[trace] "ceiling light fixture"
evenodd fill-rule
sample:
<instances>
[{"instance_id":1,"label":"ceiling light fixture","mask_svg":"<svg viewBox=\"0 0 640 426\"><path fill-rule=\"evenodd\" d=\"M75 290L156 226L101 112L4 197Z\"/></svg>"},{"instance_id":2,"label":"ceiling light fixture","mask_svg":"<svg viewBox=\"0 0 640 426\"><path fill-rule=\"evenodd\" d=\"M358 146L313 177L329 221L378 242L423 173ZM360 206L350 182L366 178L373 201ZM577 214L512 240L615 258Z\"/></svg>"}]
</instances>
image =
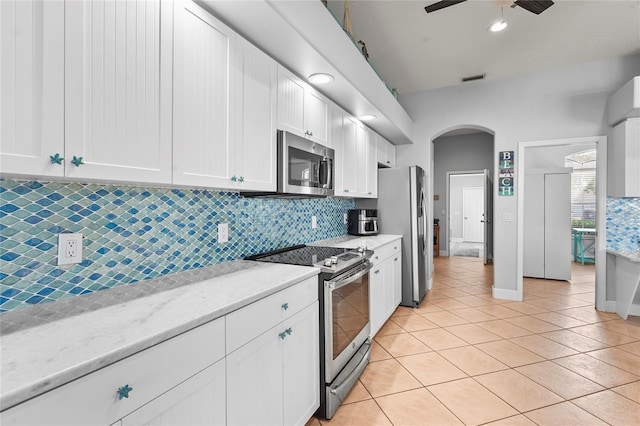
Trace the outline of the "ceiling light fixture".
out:
<instances>
[{"instance_id":1,"label":"ceiling light fixture","mask_svg":"<svg viewBox=\"0 0 640 426\"><path fill-rule=\"evenodd\" d=\"M334 80L334 78L331 74L323 73L315 73L317 74L313 74L308 77L308 81L313 84L325 84L330 82Z\"/></svg>"},{"instance_id":2,"label":"ceiling light fixture","mask_svg":"<svg viewBox=\"0 0 640 426\"><path fill-rule=\"evenodd\" d=\"M501 7L501 19L490 26L489 29L492 32L499 32L503 30L507 27L507 22L504 20L503 15L503 7Z\"/></svg>"},{"instance_id":3,"label":"ceiling light fixture","mask_svg":"<svg viewBox=\"0 0 640 426\"><path fill-rule=\"evenodd\" d=\"M358 117L360 121L370 121L377 118L377 116L372 114L367 114Z\"/></svg>"}]
</instances>

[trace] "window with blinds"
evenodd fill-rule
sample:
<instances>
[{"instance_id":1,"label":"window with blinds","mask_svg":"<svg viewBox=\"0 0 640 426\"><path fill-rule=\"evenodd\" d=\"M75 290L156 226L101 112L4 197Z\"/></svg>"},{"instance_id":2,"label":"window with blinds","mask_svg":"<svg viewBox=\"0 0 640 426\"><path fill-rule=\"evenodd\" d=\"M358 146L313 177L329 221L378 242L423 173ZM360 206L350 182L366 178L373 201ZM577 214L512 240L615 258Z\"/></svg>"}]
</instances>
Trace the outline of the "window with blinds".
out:
<instances>
[{"instance_id":1,"label":"window with blinds","mask_svg":"<svg viewBox=\"0 0 640 426\"><path fill-rule=\"evenodd\" d=\"M572 167L573 171L571 175L571 215L572 227L587 228L595 228L596 210L596 149L592 150L575 153L565 157L565 167Z\"/></svg>"}]
</instances>

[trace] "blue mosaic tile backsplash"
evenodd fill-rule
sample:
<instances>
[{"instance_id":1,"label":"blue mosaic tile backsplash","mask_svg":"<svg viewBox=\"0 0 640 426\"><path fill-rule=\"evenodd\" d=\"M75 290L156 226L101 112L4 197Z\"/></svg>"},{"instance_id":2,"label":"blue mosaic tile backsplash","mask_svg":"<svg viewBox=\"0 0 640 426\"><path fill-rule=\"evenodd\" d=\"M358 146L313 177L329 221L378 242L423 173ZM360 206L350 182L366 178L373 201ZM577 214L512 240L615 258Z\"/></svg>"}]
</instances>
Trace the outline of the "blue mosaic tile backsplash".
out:
<instances>
[{"instance_id":1,"label":"blue mosaic tile backsplash","mask_svg":"<svg viewBox=\"0 0 640 426\"><path fill-rule=\"evenodd\" d=\"M0 183L0 312L154 278L175 272L207 266L278 248L344 235L347 231L342 215L355 206L354 200L334 198L296 200L244 198L237 193L168 188L151 188L90 184L25 181L2 179ZM83 262L66 269L57 266L57 234L66 232L83 232ZM217 227L219 223L229 223L229 242L217 243ZM317 216L317 229L311 227L311 215Z\"/></svg>"},{"instance_id":2,"label":"blue mosaic tile backsplash","mask_svg":"<svg viewBox=\"0 0 640 426\"><path fill-rule=\"evenodd\" d=\"M619 250L640 251L640 198L615 198L607 197L607 238L607 248L615 250Z\"/></svg>"}]
</instances>

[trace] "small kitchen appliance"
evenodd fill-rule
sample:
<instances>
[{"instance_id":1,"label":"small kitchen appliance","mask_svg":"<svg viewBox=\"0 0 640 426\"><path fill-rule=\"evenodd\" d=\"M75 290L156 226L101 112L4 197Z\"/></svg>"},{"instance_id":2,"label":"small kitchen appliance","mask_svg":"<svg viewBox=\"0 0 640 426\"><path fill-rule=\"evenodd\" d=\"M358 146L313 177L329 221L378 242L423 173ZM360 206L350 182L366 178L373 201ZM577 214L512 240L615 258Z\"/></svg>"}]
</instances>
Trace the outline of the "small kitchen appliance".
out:
<instances>
[{"instance_id":1,"label":"small kitchen appliance","mask_svg":"<svg viewBox=\"0 0 640 426\"><path fill-rule=\"evenodd\" d=\"M353 249L301 245L247 257L244 259L266 262L313 266L320 268L318 291L319 296L320 358L320 405L317 414L325 418L330 419L358 379L370 359L369 285L369 272L372 266L369 260L374 252L363 247Z\"/></svg>"},{"instance_id":2,"label":"small kitchen appliance","mask_svg":"<svg viewBox=\"0 0 640 426\"><path fill-rule=\"evenodd\" d=\"M373 235L378 234L378 213L376 209L353 209L348 211L348 233L352 235Z\"/></svg>"}]
</instances>

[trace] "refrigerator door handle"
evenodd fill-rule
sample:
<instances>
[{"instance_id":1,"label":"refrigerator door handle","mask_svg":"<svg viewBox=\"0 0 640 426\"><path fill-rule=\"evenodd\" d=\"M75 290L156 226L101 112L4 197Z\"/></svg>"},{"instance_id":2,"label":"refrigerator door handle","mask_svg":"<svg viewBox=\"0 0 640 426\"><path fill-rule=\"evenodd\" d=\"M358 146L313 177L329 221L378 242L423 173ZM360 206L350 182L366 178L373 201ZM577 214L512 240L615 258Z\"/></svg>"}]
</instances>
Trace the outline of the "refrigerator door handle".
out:
<instances>
[{"instance_id":1,"label":"refrigerator door handle","mask_svg":"<svg viewBox=\"0 0 640 426\"><path fill-rule=\"evenodd\" d=\"M425 203L424 188L421 192L420 206L422 210L423 231L422 236L422 246L423 244L422 251L423 255L427 255L427 217L426 213L427 211Z\"/></svg>"}]
</instances>

